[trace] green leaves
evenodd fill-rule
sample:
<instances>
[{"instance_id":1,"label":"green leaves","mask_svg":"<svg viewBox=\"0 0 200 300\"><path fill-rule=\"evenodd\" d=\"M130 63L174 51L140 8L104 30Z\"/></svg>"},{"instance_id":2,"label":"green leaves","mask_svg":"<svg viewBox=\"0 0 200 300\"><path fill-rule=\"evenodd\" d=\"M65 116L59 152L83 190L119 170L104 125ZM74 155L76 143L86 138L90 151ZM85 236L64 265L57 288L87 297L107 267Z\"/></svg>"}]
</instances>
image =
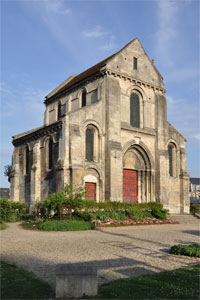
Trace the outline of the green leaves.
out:
<instances>
[{"instance_id":1,"label":"green leaves","mask_svg":"<svg viewBox=\"0 0 200 300\"><path fill-rule=\"evenodd\" d=\"M175 245L172 247L171 246L170 252L171 254L182 255L191 256L200 257L200 244L196 243L192 243L194 244L186 245L181 244Z\"/></svg>"}]
</instances>

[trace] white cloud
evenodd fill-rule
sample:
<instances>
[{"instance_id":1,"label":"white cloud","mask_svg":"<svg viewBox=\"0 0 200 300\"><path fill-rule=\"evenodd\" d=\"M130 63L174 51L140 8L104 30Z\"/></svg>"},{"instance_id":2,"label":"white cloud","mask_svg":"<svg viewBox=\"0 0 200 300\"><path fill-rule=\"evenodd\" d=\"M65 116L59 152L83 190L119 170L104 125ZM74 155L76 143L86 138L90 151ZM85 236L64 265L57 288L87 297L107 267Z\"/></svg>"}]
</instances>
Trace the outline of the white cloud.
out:
<instances>
[{"instance_id":1,"label":"white cloud","mask_svg":"<svg viewBox=\"0 0 200 300\"><path fill-rule=\"evenodd\" d=\"M104 31L103 30L101 26L97 25L92 29L83 31L82 34L83 37L88 38L96 38L104 36L109 34L108 32Z\"/></svg>"},{"instance_id":2,"label":"white cloud","mask_svg":"<svg viewBox=\"0 0 200 300\"><path fill-rule=\"evenodd\" d=\"M70 8L66 8L65 5L64 1L60 0L48 0L44 1L45 8L50 12L55 13L53 14L67 15L71 13L71 9Z\"/></svg>"},{"instance_id":3,"label":"white cloud","mask_svg":"<svg viewBox=\"0 0 200 300\"><path fill-rule=\"evenodd\" d=\"M170 74L165 75L165 78L166 82L172 82L177 81L181 82L186 80L190 80L199 76L199 68L183 67L182 68L170 70Z\"/></svg>"},{"instance_id":4,"label":"white cloud","mask_svg":"<svg viewBox=\"0 0 200 300\"><path fill-rule=\"evenodd\" d=\"M199 141L200 141L200 133L196 134L195 133L194 138Z\"/></svg>"},{"instance_id":5,"label":"white cloud","mask_svg":"<svg viewBox=\"0 0 200 300\"><path fill-rule=\"evenodd\" d=\"M190 101L187 100L182 98L176 99L169 95L165 97L167 97L168 119L171 124L180 131L180 133L186 137L186 139L195 140L200 140L200 135L196 133L199 132L200 127L199 120L200 109L199 107L195 105L191 105Z\"/></svg>"},{"instance_id":6,"label":"white cloud","mask_svg":"<svg viewBox=\"0 0 200 300\"><path fill-rule=\"evenodd\" d=\"M113 35L112 34L109 38L109 39L105 44L100 47L100 49L106 52L107 52L114 50L117 46L117 45L115 41L116 41L116 37Z\"/></svg>"},{"instance_id":7,"label":"white cloud","mask_svg":"<svg viewBox=\"0 0 200 300\"><path fill-rule=\"evenodd\" d=\"M162 0L164 1L159 1L157 2L158 8L158 13L157 11L158 19L158 30L156 34L156 44L155 44L158 57L163 60L165 64L171 65L172 63L170 49L173 42L174 42L177 35L176 22L178 7L177 2L168 0Z\"/></svg>"},{"instance_id":8,"label":"white cloud","mask_svg":"<svg viewBox=\"0 0 200 300\"><path fill-rule=\"evenodd\" d=\"M23 88L19 87L15 89L7 85L3 84L1 90L1 96L5 99L4 104L2 107L2 117L15 117L21 119L27 119L35 123L43 123L43 117L45 108L43 103L44 97L48 94L48 90L35 89L29 86L24 86Z\"/></svg>"}]
</instances>

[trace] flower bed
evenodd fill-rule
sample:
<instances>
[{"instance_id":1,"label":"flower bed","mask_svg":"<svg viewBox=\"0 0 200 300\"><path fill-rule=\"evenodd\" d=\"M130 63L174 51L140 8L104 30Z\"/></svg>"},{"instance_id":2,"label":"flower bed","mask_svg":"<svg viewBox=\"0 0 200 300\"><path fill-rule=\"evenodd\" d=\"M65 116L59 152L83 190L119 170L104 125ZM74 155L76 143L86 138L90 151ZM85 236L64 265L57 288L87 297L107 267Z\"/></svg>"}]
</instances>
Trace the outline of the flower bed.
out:
<instances>
[{"instance_id":1,"label":"flower bed","mask_svg":"<svg viewBox=\"0 0 200 300\"><path fill-rule=\"evenodd\" d=\"M95 220L95 227L99 227L116 226L121 226L138 225L144 225L161 224L177 224L178 222L167 219L163 220L154 218L150 218L146 217L148 218L142 218L142 219L138 221L131 219L127 219L123 221L119 221L114 219L109 218L108 220Z\"/></svg>"}]
</instances>

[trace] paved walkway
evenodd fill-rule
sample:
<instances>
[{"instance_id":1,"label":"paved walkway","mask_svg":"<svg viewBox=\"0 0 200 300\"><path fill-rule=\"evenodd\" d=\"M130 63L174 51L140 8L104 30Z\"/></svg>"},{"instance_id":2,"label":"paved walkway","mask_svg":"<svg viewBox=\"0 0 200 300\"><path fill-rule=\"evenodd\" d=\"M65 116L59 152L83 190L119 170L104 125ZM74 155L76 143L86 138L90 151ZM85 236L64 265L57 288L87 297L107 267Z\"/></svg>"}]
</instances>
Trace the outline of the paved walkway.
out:
<instances>
[{"instance_id":1,"label":"paved walkway","mask_svg":"<svg viewBox=\"0 0 200 300\"><path fill-rule=\"evenodd\" d=\"M33 272L39 277L48 282L55 287L55 266L59 263L68 263L75 264L79 263L95 265L98 267L99 284L120 278L124 278L159 272L173 269L192 264L196 264L200 259L187 257L182 257L168 254L170 246L179 243L187 244L194 242L200 242L199 235L199 228L198 224L157 225L121 227L115 228L104 228L90 231L68 232L46 232L25 230L17 223L14 224L10 224L8 229L1 231L1 258L7 261L15 263Z\"/></svg>"}]
</instances>

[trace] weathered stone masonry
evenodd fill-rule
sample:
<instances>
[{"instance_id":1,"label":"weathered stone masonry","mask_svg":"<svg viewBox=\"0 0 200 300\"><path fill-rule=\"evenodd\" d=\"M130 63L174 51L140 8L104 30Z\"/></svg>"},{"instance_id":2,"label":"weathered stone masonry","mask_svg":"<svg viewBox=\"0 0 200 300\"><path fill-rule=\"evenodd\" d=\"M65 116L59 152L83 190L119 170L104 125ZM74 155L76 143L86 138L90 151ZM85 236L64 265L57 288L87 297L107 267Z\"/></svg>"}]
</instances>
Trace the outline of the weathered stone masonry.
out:
<instances>
[{"instance_id":1,"label":"weathered stone masonry","mask_svg":"<svg viewBox=\"0 0 200 300\"><path fill-rule=\"evenodd\" d=\"M134 39L120 51L77 76L73 75L65 81L48 95L45 100L46 107L44 125L39 128L14 136L13 141L15 148L13 155L13 163L14 175L11 179L11 200L26 202L31 206L45 198L49 191L62 191L66 183L81 185L86 187L88 198L98 201L116 201L139 202L159 201L172 212L189 212L189 187L185 147L186 140L172 125L167 122L167 114L165 92L163 85L163 78L148 57L138 39Z\"/></svg>"}]
</instances>

